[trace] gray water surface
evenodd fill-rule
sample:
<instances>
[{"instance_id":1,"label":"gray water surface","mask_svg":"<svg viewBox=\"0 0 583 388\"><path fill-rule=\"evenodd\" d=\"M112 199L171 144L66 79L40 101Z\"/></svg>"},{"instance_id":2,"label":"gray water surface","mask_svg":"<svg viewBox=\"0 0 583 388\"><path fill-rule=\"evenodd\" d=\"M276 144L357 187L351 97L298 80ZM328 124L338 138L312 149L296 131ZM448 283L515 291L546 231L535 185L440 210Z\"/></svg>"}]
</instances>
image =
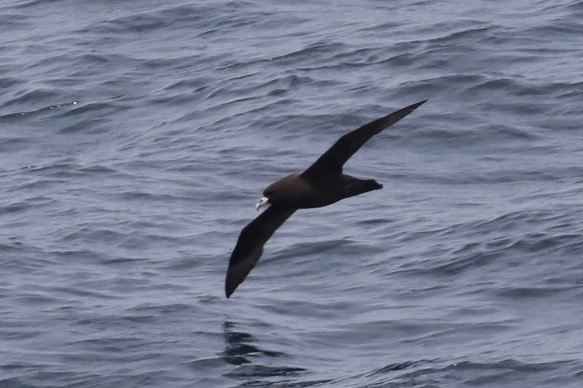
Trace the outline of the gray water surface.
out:
<instances>
[{"instance_id":1,"label":"gray water surface","mask_svg":"<svg viewBox=\"0 0 583 388\"><path fill-rule=\"evenodd\" d=\"M286 6L277 1L201 2L22 0L0 4L0 370L0 386L5 387L534 387L580 387L583 383L583 231L583 3L579 1L414 1L300 1ZM285 174L307 167L341 135L373 119L428 97L427 104L364 146L346 166L346 173L378 180L385 188L320 209L298 211L268 242L261 261L231 299L225 300L223 282L228 260L241 228L256 216L254 205L265 186Z\"/></svg>"}]
</instances>

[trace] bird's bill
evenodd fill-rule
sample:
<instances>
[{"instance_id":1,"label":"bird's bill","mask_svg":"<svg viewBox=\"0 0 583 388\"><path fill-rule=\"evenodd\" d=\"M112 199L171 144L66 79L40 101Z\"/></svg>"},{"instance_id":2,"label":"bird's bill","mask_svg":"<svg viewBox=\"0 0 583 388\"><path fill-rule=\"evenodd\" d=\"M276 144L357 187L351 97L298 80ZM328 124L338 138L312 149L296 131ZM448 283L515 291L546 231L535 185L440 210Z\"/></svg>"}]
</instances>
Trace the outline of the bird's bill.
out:
<instances>
[{"instance_id":1,"label":"bird's bill","mask_svg":"<svg viewBox=\"0 0 583 388\"><path fill-rule=\"evenodd\" d=\"M261 207L265 206L268 202L270 200L266 197L262 197L259 202L255 205L257 212Z\"/></svg>"}]
</instances>

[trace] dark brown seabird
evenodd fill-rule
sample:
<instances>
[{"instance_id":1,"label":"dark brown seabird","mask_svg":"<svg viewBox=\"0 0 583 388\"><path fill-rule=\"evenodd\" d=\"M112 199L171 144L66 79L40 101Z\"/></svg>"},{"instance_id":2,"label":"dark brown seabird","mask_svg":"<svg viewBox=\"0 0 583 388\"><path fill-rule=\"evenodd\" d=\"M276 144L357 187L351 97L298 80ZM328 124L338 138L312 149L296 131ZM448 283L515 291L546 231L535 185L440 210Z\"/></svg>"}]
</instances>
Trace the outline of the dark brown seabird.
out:
<instances>
[{"instance_id":1,"label":"dark brown seabird","mask_svg":"<svg viewBox=\"0 0 583 388\"><path fill-rule=\"evenodd\" d=\"M227 299L243 281L262 255L264 245L276 230L298 209L323 207L341 200L384 187L373 179L360 179L342 173L343 165L365 143L373 136L400 120L428 100L423 100L367 124L343 136L307 169L301 173L291 174L269 185L263 192L263 196L256 206L257 211L263 206L269 204L267 209L242 229L230 259L225 282L225 290Z\"/></svg>"}]
</instances>

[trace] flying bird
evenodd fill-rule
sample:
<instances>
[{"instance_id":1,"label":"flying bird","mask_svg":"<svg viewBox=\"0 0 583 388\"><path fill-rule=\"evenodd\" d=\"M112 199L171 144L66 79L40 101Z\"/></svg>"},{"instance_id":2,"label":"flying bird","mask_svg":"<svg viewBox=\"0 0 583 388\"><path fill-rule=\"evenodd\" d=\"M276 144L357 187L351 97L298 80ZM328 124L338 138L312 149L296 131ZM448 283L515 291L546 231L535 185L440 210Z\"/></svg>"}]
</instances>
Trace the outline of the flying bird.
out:
<instances>
[{"instance_id":1,"label":"flying bird","mask_svg":"<svg viewBox=\"0 0 583 388\"><path fill-rule=\"evenodd\" d=\"M363 146L370 138L403 118L427 101L423 100L373 121L343 136L303 172L289 175L269 185L263 192L263 196L256 205L257 210L264 206L269 205L267 209L242 229L230 258L225 283L225 291L227 299L243 281L262 255L264 245L277 229L298 209L323 207L341 200L384 187L373 179L360 179L343 173L343 166L351 156Z\"/></svg>"}]
</instances>

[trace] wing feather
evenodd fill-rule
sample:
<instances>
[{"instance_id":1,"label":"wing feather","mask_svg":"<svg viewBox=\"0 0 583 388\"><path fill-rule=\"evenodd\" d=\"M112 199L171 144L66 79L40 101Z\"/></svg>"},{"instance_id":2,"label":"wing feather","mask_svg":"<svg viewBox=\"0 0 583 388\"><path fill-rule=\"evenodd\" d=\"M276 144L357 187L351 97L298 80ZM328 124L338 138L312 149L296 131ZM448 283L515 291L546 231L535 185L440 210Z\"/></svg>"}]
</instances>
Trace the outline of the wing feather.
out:
<instances>
[{"instance_id":1,"label":"wing feather","mask_svg":"<svg viewBox=\"0 0 583 388\"><path fill-rule=\"evenodd\" d=\"M316 178L326 174L341 174L343 166L350 157L357 151L373 136L402 119L428 100L423 100L366 124L355 130L344 135L306 170L301 174L306 178Z\"/></svg>"},{"instance_id":2,"label":"wing feather","mask_svg":"<svg viewBox=\"0 0 583 388\"><path fill-rule=\"evenodd\" d=\"M243 281L256 264L263 252L263 246L278 228L294 213L295 209L280 207L272 205L246 226L242 229L230 259L225 282L225 290L227 299Z\"/></svg>"}]
</instances>

